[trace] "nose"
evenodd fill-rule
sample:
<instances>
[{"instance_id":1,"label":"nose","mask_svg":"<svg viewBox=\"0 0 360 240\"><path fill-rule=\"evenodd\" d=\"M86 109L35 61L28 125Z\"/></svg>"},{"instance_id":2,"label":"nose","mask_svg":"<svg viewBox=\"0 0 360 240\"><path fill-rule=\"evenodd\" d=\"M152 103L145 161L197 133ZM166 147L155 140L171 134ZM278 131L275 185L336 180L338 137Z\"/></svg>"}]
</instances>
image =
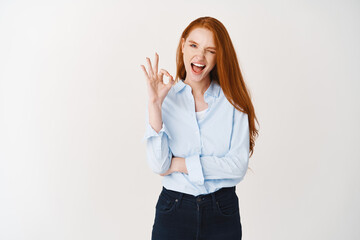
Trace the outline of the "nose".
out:
<instances>
[{"instance_id":1,"label":"nose","mask_svg":"<svg viewBox=\"0 0 360 240\"><path fill-rule=\"evenodd\" d=\"M198 48L196 54L200 59L200 60L204 58L205 54L205 50L199 48L199 50Z\"/></svg>"},{"instance_id":2,"label":"nose","mask_svg":"<svg viewBox=\"0 0 360 240\"><path fill-rule=\"evenodd\" d=\"M200 53L199 54L203 56L204 54L205 56L205 50L204 49L200 49L199 51Z\"/></svg>"}]
</instances>

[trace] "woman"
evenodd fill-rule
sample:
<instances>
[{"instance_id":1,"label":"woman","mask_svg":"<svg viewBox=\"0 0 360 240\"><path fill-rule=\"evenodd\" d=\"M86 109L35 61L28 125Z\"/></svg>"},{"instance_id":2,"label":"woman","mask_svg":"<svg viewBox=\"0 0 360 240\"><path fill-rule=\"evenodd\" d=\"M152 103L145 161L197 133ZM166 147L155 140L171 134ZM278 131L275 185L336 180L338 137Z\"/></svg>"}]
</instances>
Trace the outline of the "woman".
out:
<instances>
[{"instance_id":1,"label":"woman","mask_svg":"<svg viewBox=\"0 0 360 240\"><path fill-rule=\"evenodd\" d=\"M147 58L148 71L141 65L147 81L149 99L146 116L146 132L144 138L147 142L147 160L150 167L154 172L163 176L162 183L163 187L156 205L156 213L152 233L152 240L171 239L204 239L208 240L215 239L241 239L242 233L238 198L235 190L236 186L245 176L248 166L248 161L253 152L254 144L258 131L255 127L256 118L250 96L241 74L235 51L227 31L221 22L211 17L202 17L192 21L182 34L177 51L177 67L176 80L164 69L158 70L159 55L155 52L155 61L153 67L149 58ZM163 80L164 74L170 81L164 85Z\"/></svg>"}]
</instances>

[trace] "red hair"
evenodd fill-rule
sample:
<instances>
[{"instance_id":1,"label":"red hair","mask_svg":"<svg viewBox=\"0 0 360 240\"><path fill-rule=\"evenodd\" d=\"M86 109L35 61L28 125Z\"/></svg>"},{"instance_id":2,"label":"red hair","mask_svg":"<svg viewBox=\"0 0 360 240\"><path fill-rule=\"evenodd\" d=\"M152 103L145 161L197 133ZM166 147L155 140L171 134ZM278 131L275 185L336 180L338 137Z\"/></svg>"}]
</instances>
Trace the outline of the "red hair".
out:
<instances>
[{"instance_id":1,"label":"red hair","mask_svg":"<svg viewBox=\"0 0 360 240\"><path fill-rule=\"evenodd\" d=\"M182 46L182 38L186 39L192 30L196 28L205 28L211 31L213 34L216 47L216 64L210 73L210 78L218 82L229 102L238 110L247 114L248 115L250 138L250 157L253 153L255 144L255 140L258 135L258 131L255 125L255 121L259 124L256 117L250 94L242 76L234 47L227 31L224 25L216 19L211 17L200 17L189 24L183 32L177 49L176 62L177 67L175 81L177 82L181 79L186 79L186 72L183 59Z\"/></svg>"}]
</instances>

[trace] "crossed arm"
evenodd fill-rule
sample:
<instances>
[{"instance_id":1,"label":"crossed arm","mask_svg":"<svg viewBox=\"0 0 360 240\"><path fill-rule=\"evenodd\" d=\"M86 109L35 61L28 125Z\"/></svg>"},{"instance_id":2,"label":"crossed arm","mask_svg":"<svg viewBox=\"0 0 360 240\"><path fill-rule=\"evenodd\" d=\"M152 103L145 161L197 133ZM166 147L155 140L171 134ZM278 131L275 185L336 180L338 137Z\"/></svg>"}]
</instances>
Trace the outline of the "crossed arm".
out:
<instances>
[{"instance_id":1,"label":"crossed arm","mask_svg":"<svg viewBox=\"0 0 360 240\"><path fill-rule=\"evenodd\" d=\"M249 158L249 130L247 114L243 114L238 111L235 112L233 130L231 138L230 147L227 153L223 156L195 154L183 158L174 156L169 147L168 139L172 138L169 133L164 123L163 123L160 131L158 132L153 129L149 123L147 123L147 131L143 139L149 139L147 143L147 154L148 163L155 173L157 173L162 176L168 175L174 172L181 172L187 174L191 182L200 185L204 184L204 180L219 179L239 179L243 178L246 172Z\"/></svg>"},{"instance_id":2,"label":"crossed arm","mask_svg":"<svg viewBox=\"0 0 360 240\"><path fill-rule=\"evenodd\" d=\"M172 157L172 159L170 167L167 172L159 175L164 176L165 176L170 174L174 172L180 172L188 174L188 173L185 162L185 158L177 157Z\"/></svg>"}]
</instances>

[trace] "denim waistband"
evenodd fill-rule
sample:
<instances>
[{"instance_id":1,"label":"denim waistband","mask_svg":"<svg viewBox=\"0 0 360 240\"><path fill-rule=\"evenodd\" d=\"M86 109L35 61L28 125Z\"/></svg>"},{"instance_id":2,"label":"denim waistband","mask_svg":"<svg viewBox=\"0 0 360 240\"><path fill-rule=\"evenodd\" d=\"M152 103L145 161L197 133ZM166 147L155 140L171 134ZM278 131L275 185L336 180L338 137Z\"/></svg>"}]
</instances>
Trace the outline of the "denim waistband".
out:
<instances>
[{"instance_id":1,"label":"denim waistband","mask_svg":"<svg viewBox=\"0 0 360 240\"><path fill-rule=\"evenodd\" d=\"M236 191L236 186L228 187L224 187L212 193L207 194L203 194L196 196L185 193L180 192L168 189L166 189L163 185L162 192L174 198L178 198L190 201L196 202L200 202L221 198L221 196L233 193Z\"/></svg>"}]
</instances>

